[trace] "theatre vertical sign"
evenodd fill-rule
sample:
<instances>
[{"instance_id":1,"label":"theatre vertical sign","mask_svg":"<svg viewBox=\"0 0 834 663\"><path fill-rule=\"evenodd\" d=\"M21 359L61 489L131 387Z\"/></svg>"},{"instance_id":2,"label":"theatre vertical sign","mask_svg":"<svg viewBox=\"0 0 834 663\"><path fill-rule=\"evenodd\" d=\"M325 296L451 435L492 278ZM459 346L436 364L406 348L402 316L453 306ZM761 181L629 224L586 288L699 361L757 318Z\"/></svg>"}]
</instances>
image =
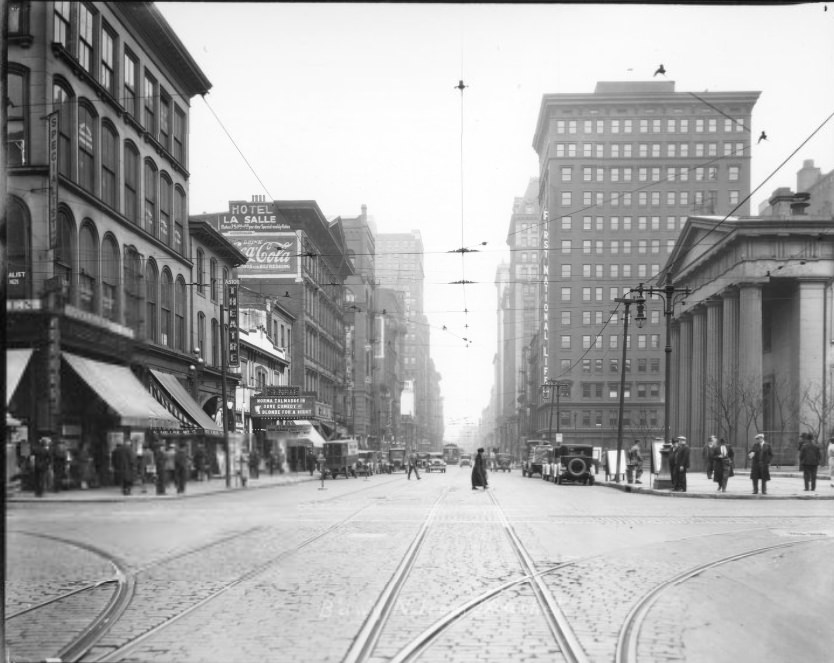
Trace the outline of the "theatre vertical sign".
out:
<instances>
[{"instance_id":1,"label":"theatre vertical sign","mask_svg":"<svg viewBox=\"0 0 834 663\"><path fill-rule=\"evenodd\" d=\"M238 291L239 279L226 279L228 314L228 367L240 367L239 324L239 304Z\"/></svg>"}]
</instances>

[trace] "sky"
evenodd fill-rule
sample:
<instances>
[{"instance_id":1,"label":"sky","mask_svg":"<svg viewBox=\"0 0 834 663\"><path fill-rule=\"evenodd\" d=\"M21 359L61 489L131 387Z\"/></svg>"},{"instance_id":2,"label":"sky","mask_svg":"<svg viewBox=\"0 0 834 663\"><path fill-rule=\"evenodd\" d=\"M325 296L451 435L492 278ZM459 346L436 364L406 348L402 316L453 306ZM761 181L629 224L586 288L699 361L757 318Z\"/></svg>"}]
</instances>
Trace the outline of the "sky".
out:
<instances>
[{"instance_id":1,"label":"sky","mask_svg":"<svg viewBox=\"0 0 834 663\"><path fill-rule=\"evenodd\" d=\"M425 250L424 308L431 328L431 356L440 375L448 440L462 427L478 423L493 388L497 330L496 267L509 259L507 236L514 199L523 195L531 178L538 176L538 158L531 145L543 94L592 93L597 82L650 80L661 62L677 91L761 91L751 119L753 135L767 132L768 140L754 145L752 153L752 212L779 186L796 187L796 172L808 158L826 173L834 169L834 119L825 120L834 113L834 3L828 12L823 2L794 5L475 4L161 3L157 6L213 85L206 97L192 99L190 127L190 213L226 211L228 202L265 194L267 200L315 200L326 217L359 215L365 204L379 234L420 230ZM451 253L460 248L478 249L470 253Z\"/></svg>"}]
</instances>

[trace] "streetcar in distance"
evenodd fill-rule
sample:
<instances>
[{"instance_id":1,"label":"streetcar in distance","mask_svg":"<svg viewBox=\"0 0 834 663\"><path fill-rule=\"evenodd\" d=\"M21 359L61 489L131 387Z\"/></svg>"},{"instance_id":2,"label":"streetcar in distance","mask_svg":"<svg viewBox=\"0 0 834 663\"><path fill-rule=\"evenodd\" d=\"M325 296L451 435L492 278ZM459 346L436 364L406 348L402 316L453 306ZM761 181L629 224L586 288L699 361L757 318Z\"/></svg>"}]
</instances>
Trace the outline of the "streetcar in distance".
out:
<instances>
[{"instance_id":1,"label":"streetcar in distance","mask_svg":"<svg viewBox=\"0 0 834 663\"><path fill-rule=\"evenodd\" d=\"M406 463L405 454L406 450L404 446L398 446L396 447L391 447L388 452L389 466L388 473L406 470Z\"/></svg>"},{"instance_id":2,"label":"streetcar in distance","mask_svg":"<svg viewBox=\"0 0 834 663\"><path fill-rule=\"evenodd\" d=\"M458 465L460 458L460 450L457 444L453 443L443 445L443 459L447 465Z\"/></svg>"}]
</instances>

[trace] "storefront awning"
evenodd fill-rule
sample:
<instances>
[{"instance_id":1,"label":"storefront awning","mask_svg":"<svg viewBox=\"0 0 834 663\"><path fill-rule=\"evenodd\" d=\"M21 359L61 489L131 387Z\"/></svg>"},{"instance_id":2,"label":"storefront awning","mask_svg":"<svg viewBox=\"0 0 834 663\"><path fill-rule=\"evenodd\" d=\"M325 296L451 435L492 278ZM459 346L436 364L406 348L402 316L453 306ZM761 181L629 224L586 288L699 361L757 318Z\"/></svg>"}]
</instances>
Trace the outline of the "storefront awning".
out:
<instances>
[{"instance_id":1,"label":"storefront awning","mask_svg":"<svg viewBox=\"0 0 834 663\"><path fill-rule=\"evenodd\" d=\"M33 350L31 349L6 350L6 406L8 406L14 394L31 357Z\"/></svg>"},{"instance_id":2,"label":"storefront awning","mask_svg":"<svg viewBox=\"0 0 834 663\"><path fill-rule=\"evenodd\" d=\"M201 432L207 435L219 436L223 435L222 427L215 423L212 419L200 406L182 385L174 375L154 369L150 369L153 377L167 394L183 411L190 420L195 433ZM189 427L186 422L185 427Z\"/></svg>"},{"instance_id":3,"label":"storefront awning","mask_svg":"<svg viewBox=\"0 0 834 663\"><path fill-rule=\"evenodd\" d=\"M106 363L79 356L63 351L62 356L72 368L120 418L121 425L128 426L159 429L179 428L179 422L153 398L127 366Z\"/></svg>"},{"instance_id":4,"label":"storefront awning","mask_svg":"<svg viewBox=\"0 0 834 663\"><path fill-rule=\"evenodd\" d=\"M301 428L296 438L303 439L312 443L313 447L318 448L323 448L325 440L316 429L310 421L306 420L297 420L292 423ZM294 438L289 438L287 443L291 443Z\"/></svg>"}]
</instances>

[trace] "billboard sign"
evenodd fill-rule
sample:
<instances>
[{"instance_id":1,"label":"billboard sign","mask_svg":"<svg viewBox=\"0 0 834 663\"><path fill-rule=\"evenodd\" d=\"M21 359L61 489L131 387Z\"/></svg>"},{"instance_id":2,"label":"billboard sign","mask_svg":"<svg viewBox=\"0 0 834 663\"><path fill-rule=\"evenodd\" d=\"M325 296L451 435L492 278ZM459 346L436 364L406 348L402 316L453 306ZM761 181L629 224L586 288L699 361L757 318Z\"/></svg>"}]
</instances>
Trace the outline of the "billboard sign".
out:
<instances>
[{"instance_id":1,"label":"billboard sign","mask_svg":"<svg viewBox=\"0 0 834 663\"><path fill-rule=\"evenodd\" d=\"M218 214L218 230L224 233L228 231L288 231L292 228L284 221L280 221L274 207L274 203L265 201L257 202L231 201L229 205L229 214Z\"/></svg>"},{"instance_id":2,"label":"billboard sign","mask_svg":"<svg viewBox=\"0 0 834 663\"><path fill-rule=\"evenodd\" d=\"M248 262L238 267L238 276L242 278L300 278L300 241L295 232L253 232L249 233L225 233L225 237L242 253L248 258Z\"/></svg>"}]
</instances>

